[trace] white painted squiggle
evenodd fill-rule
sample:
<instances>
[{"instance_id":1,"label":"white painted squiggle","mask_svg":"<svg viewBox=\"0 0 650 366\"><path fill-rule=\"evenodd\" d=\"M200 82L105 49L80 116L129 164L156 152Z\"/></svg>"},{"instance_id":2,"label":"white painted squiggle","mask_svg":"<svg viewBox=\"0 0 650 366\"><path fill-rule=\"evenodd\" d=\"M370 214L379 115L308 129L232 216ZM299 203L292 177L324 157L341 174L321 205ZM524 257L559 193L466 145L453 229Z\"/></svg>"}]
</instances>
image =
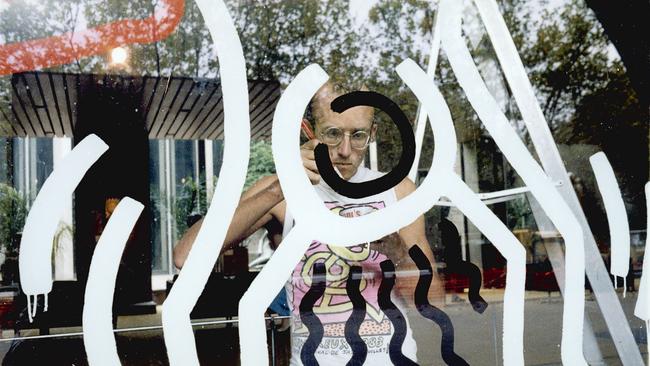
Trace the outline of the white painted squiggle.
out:
<instances>
[{"instance_id":1,"label":"white painted squiggle","mask_svg":"<svg viewBox=\"0 0 650 366\"><path fill-rule=\"evenodd\" d=\"M582 230L576 218L551 181L534 159L514 130L485 85L472 58L461 34L462 2L455 0L442 0L439 5L442 44L457 79L472 106L503 153L537 199L548 216L565 240L566 246L566 261L572 265L567 266L561 352L563 362L568 365L586 365L582 350L582 337L584 317L584 250Z\"/></svg>"},{"instance_id":2,"label":"white painted squiggle","mask_svg":"<svg viewBox=\"0 0 650 366\"><path fill-rule=\"evenodd\" d=\"M425 132L427 115L422 109L421 104L418 108L415 130L416 152L414 162L408 176L413 182L416 182L420 158ZM435 78L435 73L439 55L440 47L440 30L438 18L438 11L434 15L433 26L431 31L432 37L430 46L429 57L427 68L427 73L431 78Z\"/></svg>"},{"instance_id":3,"label":"white painted squiggle","mask_svg":"<svg viewBox=\"0 0 650 366\"><path fill-rule=\"evenodd\" d=\"M634 311L635 316L645 321L650 321L650 244L650 238L647 237L646 240L642 271L638 295ZM645 186L645 192L648 212L647 219L647 230L650 230L650 181Z\"/></svg>"},{"instance_id":4,"label":"white painted squiggle","mask_svg":"<svg viewBox=\"0 0 650 366\"><path fill-rule=\"evenodd\" d=\"M503 301L503 333L502 337L503 347L502 357L504 366L524 365L524 353L523 342L526 266L526 251L519 241L503 223L456 174L450 174L444 177L445 194L466 217L479 229L507 260L506 284Z\"/></svg>"},{"instance_id":5,"label":"white painted squiggle","mask_svg":"<svg viewBox=\"0 0 650 366\"><path fill-rule=\"evenodd\" d=\"M645 251L644 252L642 273L640 283L637 300L635 305L634 314L637 317L645 321L646 331L646 336L650 338L650 252L650 238L646 237ZM645 190L647 215L646 233L650 232L650 181L645 186ZM648 365L650 365L650 352L648 352Z\"/></svg>"},{"instance_id":6,"label":"white painted squiggle","mask_svg":"<svg viewBox=\"0 0 650 366\"><path fill-rule=\"evenodd\" d=\"M541 164L548 175L556 182L569 182L569 177L542 110L511 35L501 14L496 0L474 0L502 70L535 148ZM624 312L609 279L595 240L589 230L587 220L581 208L575 191L565 183L558 190L574 213L583 229L586 266L586 271L592 285L596 299L601 309L607 309L602 312L622 363L628 365L641 365L643 361ZM589 355L589 362L602 363L602 357L590 326L585 326L589 339L585 339L585 354ZM564 284L564 268L559 268L554 265L554 271L561 273L561 280ZM551 244L548 248L557 246L557 244Z\"/></svg>"},{"instance_id":7,"label":"white painted squiggle","mask_svg":"<svg viewBox=\"0 0 650 366\"><path fill-rule=\"evenodd\" d=\"M28 314L30 323L36 312L37 297L40 293L47 295L52 289L52 254L53 238L67 201L71 200L74 190L88 170L109 147L97 135L91 134L74 147L45 181L34 202L26 219L20 246L19 269L22 289L28 298L28 305L31 304L30 297L34 296L33 308L28 306Z\"/></svg>"},{"instance_id":8,"label":"white painted squiggle","mask_svg":"<svg viewBox=\"0 0 650 366\"><path fill-rule=\"evenodd\" d=\"M249 159L250 137L250 129L248 93L244 55L236 29L225 5L222 0L197 0L197 4L213 39L219 61L224 110L224 146L223 163L213 197L212 202L177 280L163 305L162 320L168 357L171 365L199 365L194 338L189 316L207 281L220 252L230 223L239 200L244 183ZM261 352L257 349L252 352Z\"/></svg>"},{"instance_id":9,"label":"white painted squiggle","mask_svg":"<svg viewBox=\"0 0 650 366\"><path fill-rule=\"evenodd\" d=\"M615 176L614 171L606 156L602 151L593 155L589 158L605 207L609 227L611 246L611 264L610 273L616 276L626 277L629 270L630 246L630 236L628 219L621 193Z\"/></svg>"},{"instance_id":10,"label":"white painted squiggle","mask_svg":"<svg viewBox=\"0 0 650 366\"><path fill-rule=\"evenodd\" d=\"M85 290L82 322L84 335L83 339L89 365L120 365L120 361L113 332L112 307L116 279L122 254L129 237L144 207L141 203L126 196L118 204L110 218L95 248L92 258Z\"/></svg>"},{"instance_id":11,"label":"white painted squiggle","mask_svg":"<svg viewBox=\"0 0 650 366\"><path fill-rule=\"evenodd\" d=\"M431 171L436 173L428 175L417 190L391 206L364 216L353 218L342 218L326 210L304 174L298 150L299 142L295 137L300 123L290 124L291 121L300 121L304 107L316 91L327 79L327 75L315 64L303 69L289 86L279 101L274 118L273 133L273 149L278 174L289 210L296 213L296 225L240 301L239 312L240 347L242 365L268 365L268 355L254 350L266 348L266 334L263 312L281 288L304 253L311 239L316 239L344 246L375 240L411 223L416 218L433 206L442 192L458 192L459 186L465 187L462 193L470 196L458 198L460 205L474 211L472 217L482 227L486 227L490 237L508 260L509 272L504 305L509 315L504 321L504 333L508 340L504 345L504 358L509 366L523 364L523 296L525 276L525 253L520 244L512 234L453 172L456 139L450 114L444 100L430 78L411 60L406 60L396 68L399 75L416 95L429 115L436 146ZM436 111L435 119L430 111Z\"/></svg>"},{"instance_id":12,"label":"white painted squiggle","mask_svg":"<svg viewBox=\"0 0 650 366\"><path fill-rule=\"evenodd\" d=\"M440 187L434 174L428 175L416 191L391 206L363 216L352 218L344 218L329 211L317 195L304 172L299 150L299 137L300 121L306 105L319 88L329 78L318 65L310 65L299 73L287 88L278 103L274 116L272 148L278 175L289 211L295 219L296 225L242 298L239 307L240 324L239 330L242 365L268 365L267 354L258 351L266 348L266 333L262 314L276 293L269 294L283 285L299 261L311 239L346 246L377 240L409 224L431 207L441 195ZM432 163L432 171L452 171L456 149L456 137L450 120L431 119L436 147ZM423 71L412 77L427 85L426 75L422 78ZM259 291L269 290L258 297Z\"/></svg>"},{"instance_id":13,"label":"white painted squiggle","mask_svg":"<svg viewBox=\"0 0 650 366\"><path fill-rule=\"evenodd\" d=\"M507 366L524 364L523 345L524 319L525 263L526 263L525 250L521 244L500 219L493 214L481 200L478 194L474 193L453 170L439 171L431 170L429 175L435 176L442 188L443 193L488 238L504 257L507 261L506 287L504 292L503 327L503 364ZM423 110L431 118L435 117L443 122L443 125L454 125L447 105L433 82L433 77L427 75L411 60L406 60L401 64L397 66L396 71L421 102Z\"/></svg>"}]
</instances>

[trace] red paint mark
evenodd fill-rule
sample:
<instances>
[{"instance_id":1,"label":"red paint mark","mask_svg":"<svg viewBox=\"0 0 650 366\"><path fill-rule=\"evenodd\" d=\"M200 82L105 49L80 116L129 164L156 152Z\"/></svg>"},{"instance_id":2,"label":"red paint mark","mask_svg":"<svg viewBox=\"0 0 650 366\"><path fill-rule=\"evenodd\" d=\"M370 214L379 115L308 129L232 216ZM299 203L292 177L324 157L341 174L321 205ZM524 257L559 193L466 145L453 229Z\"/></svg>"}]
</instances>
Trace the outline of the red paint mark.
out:
<instances>
[{"instance_id":1,"label":"red paint mark","mask_svg":"<svg viewBox=\"0 0 650 366\"><path fill-rule=\"evenodd\" d=\"M7 44L0 46L0 75L29 71L71 63L77 59L108 52L111 48L137 43L149 43L161 40L168 36L175 30L183 15L185 0L162 0L157 7L153 15L143 19L126 19L113 22L89 29L67 33L60 35L39 39Z\"/></svg>"}]
</instances>

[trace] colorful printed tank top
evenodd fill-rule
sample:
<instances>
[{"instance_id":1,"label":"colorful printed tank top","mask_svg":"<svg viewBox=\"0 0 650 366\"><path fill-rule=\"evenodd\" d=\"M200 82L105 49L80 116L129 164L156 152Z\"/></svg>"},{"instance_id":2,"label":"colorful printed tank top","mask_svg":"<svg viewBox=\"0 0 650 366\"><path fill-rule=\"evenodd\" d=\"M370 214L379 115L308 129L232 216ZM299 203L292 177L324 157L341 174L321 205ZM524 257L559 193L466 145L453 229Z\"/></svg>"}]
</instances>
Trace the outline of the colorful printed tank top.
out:
<instances>
[{"instance_id":1,"label":"colorful printed tank top","mask_svg":"<svg viewBox=\"0 0 650 366\"><path fill-rule=\"evenodd\" d=\"M362 266L363 274L359 289L366 302L366 315L358 332L368 350L365 364L373 365L392 364L389 357L388 346L394 331L392 324L379 307L377 297L382 277L380 265L387 257L365 244L349 247L339 247L313 241L285 286L287 293L288 304L291 310L291 336L292 348L291 365L302 365L300 354L309 334L307 327L301 321L299 306L304 296L311 286L311 271L314 263L324 263L327 281L324 295L314 304L313 311L323 325L323 338L313 354L320 365L344 365L352 358L352 350L345 338L345 324L352 312L353 305L347 294L346 287L350 266ZM342 196L335 192L322 181L314 187L329 209L344 217L357 217L383 208L397 201L394 189L362 199L352 199ZM353 182L361 182L378 178L383 174L360 166L357 173L349 180ZM407 334L402 348L403 354L416 361L416 345L412 337L410 326L407 326ZM399 299L392 298L397 306L401 308ZM287 215L285 225L294 221Z\"/></svg>"}]
</instances>

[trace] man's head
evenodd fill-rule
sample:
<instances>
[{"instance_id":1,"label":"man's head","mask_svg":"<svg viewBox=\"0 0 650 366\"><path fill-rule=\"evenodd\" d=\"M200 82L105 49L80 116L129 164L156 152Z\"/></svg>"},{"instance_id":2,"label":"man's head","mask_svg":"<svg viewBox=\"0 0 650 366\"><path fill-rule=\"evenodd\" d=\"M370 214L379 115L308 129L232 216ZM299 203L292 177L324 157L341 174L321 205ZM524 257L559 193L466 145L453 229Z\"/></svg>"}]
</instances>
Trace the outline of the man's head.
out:
<instances>
[{"instance_id":1,"label":"man's head","mask_svg":"<svg viewBox=\"0 0 650 366\"><path fill-rule=\"evenodd\" d=\"M374 108L365 106L360 106L351 108L342 113L337 113L331 110L330 103L337 97L351 91L341 86L328 82L317 91L310 104L317 139L329 145L329 155L333 165L338 169L344 179L348 180L356 173L366 153L369 143L375 139L376 129L374 122Z\"/></svg>"}]
</instances>

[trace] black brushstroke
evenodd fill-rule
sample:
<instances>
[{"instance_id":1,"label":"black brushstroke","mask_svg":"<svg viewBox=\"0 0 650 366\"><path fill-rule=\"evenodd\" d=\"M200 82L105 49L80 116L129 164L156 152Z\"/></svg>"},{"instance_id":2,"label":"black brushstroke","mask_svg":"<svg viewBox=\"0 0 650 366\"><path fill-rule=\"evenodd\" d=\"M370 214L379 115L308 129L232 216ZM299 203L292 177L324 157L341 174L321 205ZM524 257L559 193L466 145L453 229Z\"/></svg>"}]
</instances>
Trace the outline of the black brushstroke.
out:
<instances>
[{"instance_id":1,"label":"black brushstroke","mask_svg":"<svg viewBox=\"0 0 650 366\"><path fill-rule=\"evenodd\" d=\"M428 300L428 291L432 281L432 277L433 270L429 261L421 250L417 245L413 245L409 250L409 254L420 271L420 275L415 292L415 304L417 309L422 316L435 322L440 328L442 333L441 348L442 357L447 365L469 365L466 361L454 352L454 332L453 325L449 317L445 312L430 304Z\"/></svg>"},{"instance_id":2,"label":"black brushstroke","mask_svg":"<svg viewBox=\"0 0 650 366\"><path fill-rule=\"evenodd\" d=\"M346 321L344 330L345 338L349 345L352 351L352 356L346 365L349 366L358 366L363 365L366 359L368 350L366 344L359 334L359 330L366 315L366 301L362 296L360 290L360 286L362 275L362 269L358 266L350 266L349 273L346 284L346 290L349 298L353 306L352 312L348 320Z\"/></svg>"},{"instance_id":3,"label":"black brushstroke","mask_svg":"<svg viewBox=\"0 0 650 366\"><path fill-rule=\"evenodd\" d=\"M395 282L395 267L391 260L383 260L380 264L383 274L383 278L378 290L378 303L380 308L392 323L394 331L389 343L389 356L393 364L399 366L405 365L408 366L416 366L417 364L402 353L402 348L407 332L407 325L404 316L391 300L390 295Z\"/></svg>"},{"instance_id":4,"label":"black brushstroke","mask_svg":"<svg viewBox=\"0 0 650 366\"><path fill-rule=\"evenodd\" d=\"M469 261L462 261L451 266L448 263L447 272L462 274L469 276L469 286L468 297L473 309L478 313L481 314L487 309L488 303L481 297L479 292L480 290L482 279L481 273L478 267Z\"/></svg>"},{"instance_id":5,"label":"black brushstroke","mask_svg":"<svg viewBox=\"0 0 650 366\"><path fill-rule=\"evenodd\" d=\"M326 272L324 263L314 263L312 270L312 280L310 289L305 294L299 305L300 317L303 323L309 331L309 335L301 350L300 356L302 363L306 366L319 365L315 357L315 353L324 335L324 328L319 318L314 314L313 309L314 304L322 297L325 291L326 283Z\"/></svg>"},{"instance_id":6,"label":"black brushstroke","mask_svg":"<svg viewBox=\"0 0 650 366\"><path fill-rule=\"evenodd\" d=\"M351 183L341 178L335 171L330 160L328 146L321 143L314 150L316 163L320 176L334 191L346 197L358 199L381 193L390 189L397 185L408 175L415 158L415 139L412 127L407 117L397 104L387 97L379 93L368 91L355 91L335 98L331 103L331 108L334 112L341 113L352 107L361 106L368 106L380 109L388 114L399 130L402 146L402 152L398 164L387 174L374 180L358 183Z\"/></svg>"},{"instance_id":7,"label":"black brushstroke","mask_svg":"<svg viewBox=\"0 0 650 366\"><path fill-rule=\"evenodd\" d=\"M489 305L480 295L480 289L482 282L482 277L479 268L474 264L468 261L462 259L461 239L457 227L448 218L443 217L438 224L438 228L444 249L443 253L445 258L447 274L460 274L468 276L469 280L469 289L468 298L473 308L477 313L482 314Z\"/></svg>"}]
</instances>

